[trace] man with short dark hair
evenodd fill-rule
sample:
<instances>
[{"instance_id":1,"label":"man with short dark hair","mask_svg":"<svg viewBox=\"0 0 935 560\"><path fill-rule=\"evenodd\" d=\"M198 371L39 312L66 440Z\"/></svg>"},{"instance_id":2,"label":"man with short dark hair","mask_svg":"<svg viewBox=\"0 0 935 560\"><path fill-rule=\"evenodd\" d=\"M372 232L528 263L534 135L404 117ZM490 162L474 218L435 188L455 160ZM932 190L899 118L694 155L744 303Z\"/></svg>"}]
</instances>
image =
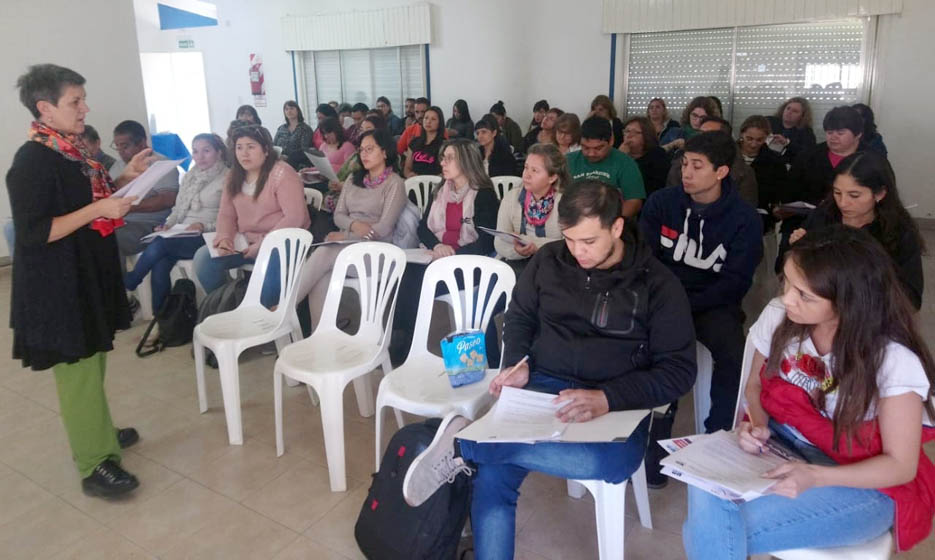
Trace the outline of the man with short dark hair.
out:
<instances>
[{"instance_id":1,"label":"man with short dark hair","mask_svg":"<svg viewBox=\"0 0 935 560\"><path fill-rule=\"evenodd\" d=\"M750 204L753 208L757 208L759 203L758 188L755 172L744 160L741 152L737 149L735 158L731 165L730 176L742 200ZM732 136L732 128L729 122L718 116L709 115L703 118L699 127L699 132L713 132L720 131ZM683 150L679 150L673 157L671 166L667 177L666 186L678 186L682 184L681 177Z\"/></svg>"},{"instance_id":2,"label":"man with short dark hair","mask_svg":"<svg viewBox=\"0 0 935 560\"><path fill-rule=\"evenodd\" d=\"M401 135L404 129L404 124L402 119L393 113L392 107L388 98L384 96L378 97L375 106L385 120L387 128L392 136L396 136Z\"/></svg>"},{"instance_id":3,"label":"man with short dark hair","mask_svg":"<svg viewBox=\"0 0 935 560\"><path fill-rule=\"evenodd\" d=\"M125 257L141 252L144 246L139 239L152 232L155 227L164 223L174 205L179 188L179 177L178 170L174 169L161 178L140 203L133 207L124 218L126 224L116 230L121 266L125 266ZM146 131L140 123L132 120L125 120L114 128L112 148L116 149L122 161L115 164L111 172L112 175L122 172L123 167L134 155L147 148ZM158 159L167 159L154 151L154 156Z\"/></svg>"},{"instance_id":4,"label":"man with short dark hair","mask_svg":"<svg viewBox=\"0 0 935 560\"><path fill-rule=\"evenodd\" d=\"M741 200L729 175L737 150L733 139L725 132L702 132L686 141L682 163L682 186L660 189L650 196L640 216L641 230L654 255L680 279L688 295L697 338L711 352L714 362L711 389L711 409L705 424L707 432L732 428L744 344L742 300L752 282L754 272L762 256L762 223L753 207Z\"/></svg>"},{"instance_id":5,"label":"man with short dark hair","mask_svg":"<svg viewBox=\"0 0 935 560\"><path fill-rule=\"evenodd\" d=\"M582 180L568 186L557 208L564 239L540 247L517 282L504 322L504 367L489 385L490 392L498 396L504 386L557 394L555 402L566 402L556 415L561 422L586 422L612 411L647 409L677 400L692 387L695 375L694 337L687 298L676 277L652 256L634 228L625 228L620 193L612 186L593 180ZM571 479L597 479L615 483L628 479L642 462L648 435L649 415L625 441L590 443L479 443L454 438L469 421L453 413L442 421L434 442L414 460L404 480L403 493L408 504L418 506L459 473L473 473L472 524L477 558L511 558L514 546L516 502L522 482L531 470Z\"/></svg>"},{"instance_id":6,"label":"man with short dark hair","mask_svg":"<svg viewBox=\"0 0 935 560\"><path fill-rule=\"evenodd\" d=\"M85 124L84 132L80 134L93 158L97 160L109 170L114 166L117 160L102 150L102 142L99 134L93 126Z\"/></svg>"},{"instance_id":7,"label":"man with short dark hair","mask_svg":"<svg viewBox=\"0 0 935 560\"><path fill-rule=\"evenodd\" d=\"M409 143L414 139L420 136L422 132L421 124L424 114L428 110L430 103L428 99L424 97L420 97L414 101L414 122L405 129L398 141L397 146L397 154L405 154L408 149ZM444 136L447 138L447 131ZM441 123L441 126L445 123Z\"/></svg>"},{"instance_id":8,"label":"man with short dark hair","mask_svg":"<svg viewBox=\"0 0 935 560\"><path fill-rule=\"evenodd\" d=\"M610 120L595 116L587 119L582 123L580 144L581 150L567 155L567 162L572 179L596 179L616 187L624 198L623 215L628 218L637 216L646 196L642 176L638 165L630 156L613 148L612 143L613 134Z\"/></svg>"},{"instance_id":9,"label":"man with short dark hair","mask_svg":"<svg viewBox=\"0 0 935 560\"><path fill-rule=\"evenodd\" d=\"M355 103L351 109L350 116L353 122L345 131L345 139L351 143L356 145L358 137L360 133L360 126L369 110L368 106L363 103Z\"/></svg>"},{"instance_id":10,"label":"man with short dark hair","mask_svg":"<svg viewBox=\"0 0 935 560\"><path fill-rule=\"evenodd\" d=\"M415 98L405 98L404 105L404 117L405 121L404 123L405 127L410 126L416 122L415 113Z\"/></svg>"}]
</instances>

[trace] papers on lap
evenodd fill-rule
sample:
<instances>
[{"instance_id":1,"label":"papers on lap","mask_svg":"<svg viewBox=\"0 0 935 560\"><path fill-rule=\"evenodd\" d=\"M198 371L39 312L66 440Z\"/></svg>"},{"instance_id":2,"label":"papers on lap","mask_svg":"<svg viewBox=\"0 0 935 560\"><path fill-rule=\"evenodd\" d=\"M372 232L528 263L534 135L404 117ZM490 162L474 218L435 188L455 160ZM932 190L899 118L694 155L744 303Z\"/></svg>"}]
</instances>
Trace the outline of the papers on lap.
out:
<instances>
[{"instance_id":1,"label":"papers on lap","mask_svg":"<svg viewBox=\"0 0 935 560\"><path fill-rule=\"evenodd\" d=\"M179 165L184 159L177 160L160 160L155 162L151 165L142 173L123 187L112 194L113 197L120 197L135 196L138 198L131 204L138 205L155 185L161 179L168 173Z\"/></svg>"},{"instance_id":2,"label":"papers on lap","mask_svg":"<svg viewBox=\"0 0 935 560\"><path fill-rule=\"evenodd\" d=\"M513 233L480 226L478 226L478 229L495 237L500 238L510 243L517 242L522 245L527 245L528 242L518 235Z\"/></svg>"},{"instance_id":3,"label":"papers on lap","mask_svg":"<svg viewBox=\"0 0 935 560\"><path fill-rule=\"evenodd\" d=\"M793 452L773 440L768 441L765 452L759 455L748 453L739 447L737 432L721 431L712 434L693 436L660 441L660 445L672 454L661 460L662 473L708 492L718 497L736 502L746 502L765 495L778 480L763 478L764 473L790 461L798 460Z\"/></svg>"},{"instance_id":4,"label":"papers on lap","mask_svg":"<svg viewBox=\"0 0 935 560\"><path fill-rule=\"evenodd\" d=\"M458 433L456 437L483 443L532 443L545 441L562 442L604 442L626 440L646 414L644 410L612 412L585 423L561 423L554 414L566 403L551 403L556 395L508 387L504 387L499 400L487 414Z\"/></svg>"},{"instance_id":5,"label":"papers on lap","mask_svg":"<svg viewBox=\"0 0 935 560\"><path fill-rule=\"evenodd\" d=\"M408 263L423 264L428 264L432 262L434 256L431 250L419 248L404 249Z\"/></svg>"},{"instance_id":6,"label":"papers on lap","mask_svg":"<svg viewBox=\"0 0 935 560\"><path fill-rule=\"evenodd\" d=\"M207 232L202 234L211 257L216 258L220 257L218 250L214 245L214 240L216 236L216 232ZM243 233L237 233L234 238L233 243L235 252L241 253L249 247L249 243Z\"/></svg>"},{"instance_id":7,"label":"papers on lap","mask_svg":"<svg viewBox=\"0 0 935 560\"><path fill-rule=\"evenodd\" d=\"M334 169L327 157L323 152L314 149L310 149L305 151L306 156L312 164L319 172L323 176L329 181L338 181L337 175L335 174Z\"/></svg>"},{"instance_id":8,"label":"papers on lap","mask_svg":"<svg viewBox=\"0 0 935 560\"><path fill-rule=\"evenodd\" d=\"M175 237L195 237L201 235L200 231L187 229L189 226L185 224L177 224L168 229L151 233L141 238L141 242L148 243L157 237L162 237L166 238Z\"/></svg>"}]
</instances>

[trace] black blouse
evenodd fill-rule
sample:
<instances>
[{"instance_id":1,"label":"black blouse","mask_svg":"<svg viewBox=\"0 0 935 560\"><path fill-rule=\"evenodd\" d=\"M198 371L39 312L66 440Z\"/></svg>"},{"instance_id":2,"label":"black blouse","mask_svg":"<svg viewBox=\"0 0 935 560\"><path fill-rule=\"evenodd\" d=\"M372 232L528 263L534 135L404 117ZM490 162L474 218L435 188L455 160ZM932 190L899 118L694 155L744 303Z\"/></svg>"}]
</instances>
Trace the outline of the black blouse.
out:
<instances>
[{"instance_id":1,"label":"black blouse","mask_svg":"<svg viewBox=\"0 0 935 560\"><path fill-rule=\"evenodd\" d=\"M22 360L23 366L42 371L62 362L72 362L112 349L115 330L128 328L131 320L119 263L116 234L105 237L85 226L57 241L48 243L53 218L75 211L92 202L91 182L82 172L80 163L67 160L60 154L36 142L27 142L17 152L6 177L16 233L15 241L10 323L13 333L13 358Z\"/></svg>"},{"instance_id":2,"label":"black blouse","mask_svg":"<svg viewBox=\"0 0 935 560\"><path fill-rule=\"evenodd\" d=\"M412 162L411 167L412 171L418 175L441 175L440 154L440 149L444 139L440 132L431 143L427 144L421 137L413 140L410 144Z\"/></svg>"}]
</instances>

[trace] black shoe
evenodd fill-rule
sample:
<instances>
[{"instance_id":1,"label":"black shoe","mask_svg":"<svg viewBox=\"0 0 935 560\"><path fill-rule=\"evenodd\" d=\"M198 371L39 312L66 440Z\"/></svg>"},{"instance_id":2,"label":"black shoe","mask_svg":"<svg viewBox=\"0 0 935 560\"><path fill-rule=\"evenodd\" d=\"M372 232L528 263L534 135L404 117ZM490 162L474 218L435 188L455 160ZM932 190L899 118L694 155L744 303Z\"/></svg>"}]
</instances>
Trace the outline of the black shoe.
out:
<instances>
[{"instance_id":1,"label":"black shoe","mask_svg":"<svg viewBox=\"0 0 935 560\"><path fill-rule=\"evenodd\" d=\"M82 480L82 491L89 496L95 496L108 498L122 495L131 491L140 486L137 478L123 469L115 462L108 459L97 465L91 475Z\"/></svg>"},{"instance_id":2,"label":"black shoe","mask_svg":"<svg viewBox=\"0 0 935 560\"><path fill-rule=\"evenodd\" d=\"M121 449L125 449L131 447L139 441L139 434L135 428L130 427L130 428L117 429L117 438Z\"/></svg>"}]
</instances>

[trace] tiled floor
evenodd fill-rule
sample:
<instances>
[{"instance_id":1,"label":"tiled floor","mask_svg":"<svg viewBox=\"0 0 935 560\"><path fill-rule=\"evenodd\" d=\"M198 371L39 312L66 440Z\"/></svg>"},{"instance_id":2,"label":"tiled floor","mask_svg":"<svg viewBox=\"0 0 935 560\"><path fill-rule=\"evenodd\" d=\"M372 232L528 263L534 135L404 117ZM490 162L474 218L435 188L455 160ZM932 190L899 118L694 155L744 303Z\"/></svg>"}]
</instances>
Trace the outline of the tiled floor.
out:
<instances>
[{"instance_id":1,"label":"tiled floor","mask_svg":"<svg viewBox=\"0 0 935 560\"><path fill-rule=\"evenodd\" d=\"M337 559L361 558L353 538L353 526L366 492L373 456L374 420L358 416L352 390L345 393L348 492L330 493L319 414L302 388L285 389L286 453L278 459L275 454L271 373L274 357L253 351L244 356L241 368L245 445L228 446L217 375L208 369L209 412L199 415L189 347L170 350L142 360L132 353L143 326L118 334L117 348L109 357L108 393L114 417L121 426L137 426L143 439L124 456L127 468L139 476L142 487L128 499L112 502L83 497L59 417L52 375L25 371L8 358L12 333L5 326L0 329L0 491L0 559L156 558ZM565 495L565 481L533 474L524 485L517 518L517 558L557 560L597 558L592 498L574 500ZM655 530L644 530L636 519L632 495L628 496L625 540L627 558L683 559L680 532L685 510L685 486L671 482L665 490L650 491ZM935 342L935 290L929 290L921 319L929 340ZM0 268L0 317L9 317L10 267ZM902 559L935 558L935 539L930 538ZM691 404L687 400L676 422L676 433L690 433ZM935 279L935 260L924 259L928 279ZM929 246L935 247L935 232L927 232Z\"/></svg>"}]
</instances>

